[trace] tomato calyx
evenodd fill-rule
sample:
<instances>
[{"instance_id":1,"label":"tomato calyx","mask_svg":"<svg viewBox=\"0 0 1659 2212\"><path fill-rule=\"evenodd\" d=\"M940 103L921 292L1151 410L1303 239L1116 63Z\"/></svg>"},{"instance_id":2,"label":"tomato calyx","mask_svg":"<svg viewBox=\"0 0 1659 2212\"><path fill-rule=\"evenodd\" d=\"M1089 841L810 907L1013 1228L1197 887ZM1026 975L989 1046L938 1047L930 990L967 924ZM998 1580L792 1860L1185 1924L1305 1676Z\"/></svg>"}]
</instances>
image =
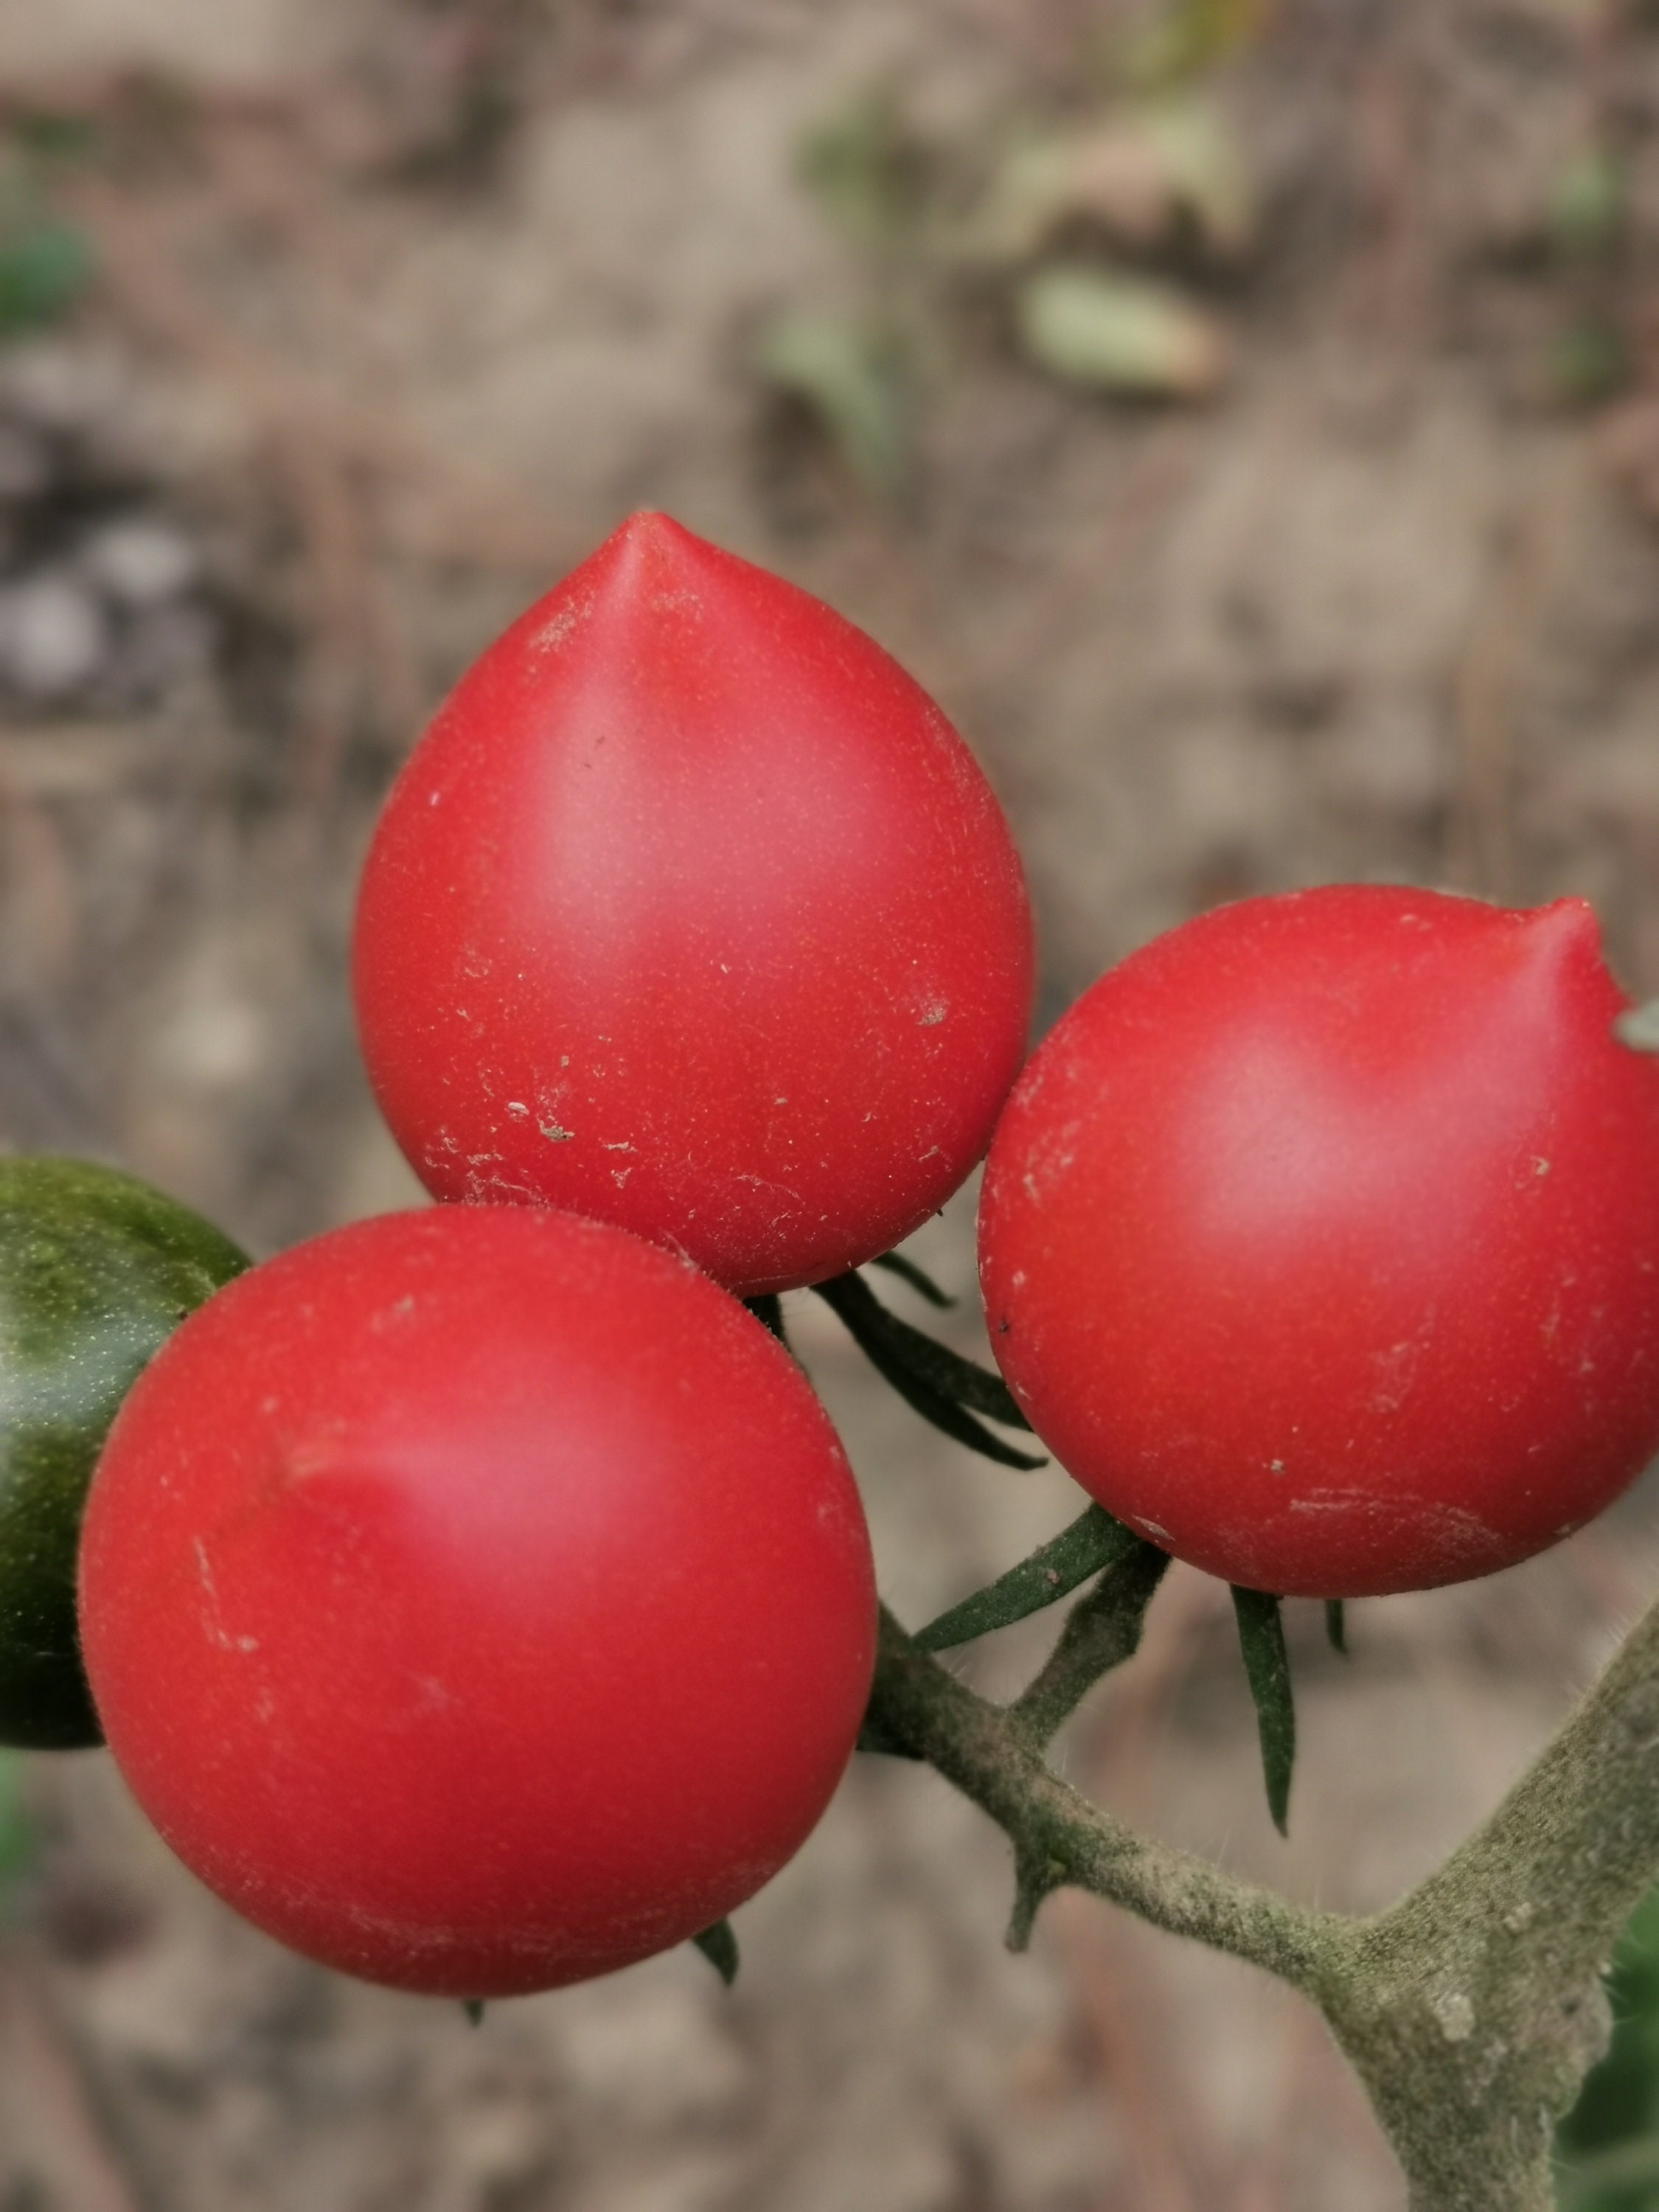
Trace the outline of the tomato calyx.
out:
<instances>
[{"instance_id":1,"label":"tomato calyx","mask_svg":"<svg viewBox=\"0 0 1659 2212\"><path fill-rule=\"evenodd\" d=\"M722 1983L728 1988L735 1982L739 1966L739 1952L736 1938L728 1919L723 1918L691 1937L692 1943L714 1966Z\"/></svg>"},{"instance_id":2,"label":"tomato calyx","mask_svg":"<svg viewBox=\"0 0 1659 2212\"><path fill-rule=\"evenodd\" d=\"M1029 1432L1030 1425L1001 1377L977 1365L890 1312L856 1269L810 1286L834 1311L878 1372L915 1411L948 1437L998 1463L1026 1472L1047 1464L1046 1458L1017 1450L984 1425L987 1419Z\"/></svg>"},{"instance_id":3,"label":"tomato calyx","mask_svg":"<svg viewBox=\"0 0 1659 2212\"><path fill-rule=\"evenodd\" d=\"M1097 1587L1075 1607L1055 1655L1079 1645L1091 1626L1090 1611L1121 1610L1113 1579L1122 1570L1133 1588L1146 1588L1148 1596L1168 1564L1168 1554L1097 1504L991 1583L915 1631L910 1640L918 1650L932 1653L956 1648L1045 1610L1094 1581ZM1297 1741L1293 1692L1279 1597L1231 1585L1242 1657L1255 1711L1269 1814L1282 1835L1285 1832ZM908 1755L868 1720L858 1747L862 1750ZM1346 1651L1342 1601L1328 1601L1325 1623L1334 1648ZM1102 1646L1097 1675L1123 1656L1119 1638ZM1035 1700L1046 1712L1048 1699Z\"/></svg>"},{"instance_id":4,"label":"tomato calyx","mask_svg":"<svg viewBox=\"0 0 1659 2212\"><path fill-rule=\"evenodd\" d=\"M1233 1585L1231 1589L1245 1672L1256 1711L1263 1773L1270 1814L1281 1836L1287 1832L1288 1802L1295 1756L1296 1723L1289 1659L1283 1627L1281 1601L1276 1596Z\"/></svg>"},{"instance_id":5,"label":"tomato calyx","mask_svg":"<svg viewBox=\"0 0 1659 2212\"><path fill-rule=\"evenodd\" d=\"M913 1640L922 1650L936 1651L951 1648L1032 1615L1066 1597L1088 1580L1139 1547L1152 1553L1157 1548L1097 1504L1091 1504L1076 1520L988 1585L954 1606L915 1632Z\"/></svg>"}]
</instances>

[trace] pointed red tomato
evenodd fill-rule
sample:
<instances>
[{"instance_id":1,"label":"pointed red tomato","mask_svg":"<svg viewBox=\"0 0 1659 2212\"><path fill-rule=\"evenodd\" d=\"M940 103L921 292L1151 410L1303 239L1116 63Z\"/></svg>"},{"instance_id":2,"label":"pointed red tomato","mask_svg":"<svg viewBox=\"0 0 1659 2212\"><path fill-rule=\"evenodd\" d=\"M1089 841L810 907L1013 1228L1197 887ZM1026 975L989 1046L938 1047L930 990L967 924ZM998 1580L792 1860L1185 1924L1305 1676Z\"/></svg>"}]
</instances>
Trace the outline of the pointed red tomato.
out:
<instances>
[{"instance_id":1,"label":"pointed red tomato","mask_svg":"<svg viewBox=\"0 0 1659 2212\"><path fill-rule=\"evenodd\" d=\"M176 1331L125 1401L95 1473L82 1544L81 1625L89 1680L112 1751L140 1803L187 1864L231 1905L293 1948L348 1972L411 1990L477 1997L551 1987L615 1969L703 1930L755 1892L795 1850L820 1816L851 1752L872 1674L875 1603L868 1537L851 1475L830 1423L788 1353L739 1305L685 1262L609 1226L531 1209L451 1207L374 1219L302 1244L240 1278Z\"/></svg>"},{"instance_id":2,"label":"pointed red tomato","mask_svg":"<svg viewBox=\"0 0 1659 2212\"><path fill-rule=\"evenodd\" d=\"M1237 1583L1274 1592L1340 1597L1431 1585L1488 1572L1539 1551L1599 1512L1659 1448L1659 1064L1619 1042L1613 1024L1627 1002L1602 964L1592 914L1573 899L1527 913L1431 893L1380 887L1334 887L1228 906L1163 936L1102 978L1056 1025L1020 1079L989 1152L981 1211L981 1275L993 1343L1014 1393L1041 1437L1097 1499L1176 1555Z\"/></svg>"},{"instance_id":3,"label":"pointed red tomato","mask_svg":"<svg viewBox=\"0 0 1659 2212\"><path fill-rule=\"evenodd\" d=\"M364 872L355 935L355 988L363 1049L380 1103L416 1172L439 1198L563 1206L676 1246L744 1296L825 1279L884 1251L935 1211L979 1159L1024 1050L1031 982L1030 927L1019 866L996 800L968 751L926 694L871 640L805 593L653 514L638 515L514 624L464 677L413 755L386 805Z\"/></svg>"}]
</instances>

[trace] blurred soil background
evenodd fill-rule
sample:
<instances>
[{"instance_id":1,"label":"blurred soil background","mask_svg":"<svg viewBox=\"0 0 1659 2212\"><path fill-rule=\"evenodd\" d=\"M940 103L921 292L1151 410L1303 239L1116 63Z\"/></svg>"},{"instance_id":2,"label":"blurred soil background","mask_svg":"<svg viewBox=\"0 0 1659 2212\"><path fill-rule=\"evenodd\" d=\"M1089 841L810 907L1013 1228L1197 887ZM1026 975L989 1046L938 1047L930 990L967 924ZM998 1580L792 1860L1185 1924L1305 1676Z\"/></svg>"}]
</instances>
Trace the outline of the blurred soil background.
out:
<instances>
[{"instance_id":1,"label":"blurred soil background","mask_svg":"<svg viewBox=\"0 0 1659 2212\"><path fill-rule=\"evenodd\" d=\"M1453 886L1518 902L1588 895L1629 986L1659 992L1659 9L1608 0L0 0L0 1144L94 1153L153 1178L262 1252L416 1194L375 1118L355 1056L343 969L353 879L375 803L433 702L493 630L639 505L653 505L830 599L914 668L971 739L1015 818L1041 916L1044 1018L1147 935L1222 897L1349 876ZM0 1977L0 2212L1399 2212L1404 2197L1362 2102L1311 2016L1265 1980L1062 1894L1021 1959L1001 1948L1011 1878L1000 1837L931 1774L861 1760L804 1856L736 1920L744 1966L731 1995L690 1949L588 1989L493 2007L484 2021L342 1982L281 1954L206 1898L143 1826L100 1755L12 1762ZM1158 1600L1143 1655L1093 1698L1064 1747L1068 1772L1120 1812L1306 1897L1362 1910L1395 1897L1497 1799L1653 1585L1659 1549L1651 1486L1549 1559L1481 1586L1352 1607L1348 1661L1326 1649L1316 1607L1291 1607L1304 1733L1288 1845L1267 1825L1224 1590L1181 1571ZM1070 1486L971 1462L873 1386L826 1310L800 1294L790 1316L866 1482L890 1595L917 1620L986 1578L1072 1516ZM948 1328L971 1348L971 1194L915 1243L963 1303ZM965 1664L1012 1686L1036 1642L1011 1633Z\"/></svg>"}]
</instances>

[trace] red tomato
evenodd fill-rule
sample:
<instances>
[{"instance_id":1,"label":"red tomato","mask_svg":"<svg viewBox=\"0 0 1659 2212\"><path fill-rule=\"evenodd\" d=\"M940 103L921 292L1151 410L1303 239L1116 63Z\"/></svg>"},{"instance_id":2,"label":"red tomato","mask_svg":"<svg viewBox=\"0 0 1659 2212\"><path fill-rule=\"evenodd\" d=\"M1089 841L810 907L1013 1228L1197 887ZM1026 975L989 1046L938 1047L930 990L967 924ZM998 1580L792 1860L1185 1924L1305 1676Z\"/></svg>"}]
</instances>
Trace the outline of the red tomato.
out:
<instances>
[{"instance_id":1,"label":"red tomato","mask_svg":"<svg viewBox=\"0 0 1659 2212\"><path fill-rule=\"evenodd\" d=\"M359 1026L374 1088L401 1146L438 1198L563 1206L677 1246L742 1296L822 1280L887 1249L939 1207L980 1158L1024 1053L1032 982L1030 919L1018 862L997 802L966 749L923 691L872 641L806 594L653 514L640 514L514 624L462 679L411 757L383 812L363 876L353 951Z\"/></svg>"},{"instance_id":2,"label":"red tomato","mask_svg":"<svg viewBox=\"0 0 1659 2212\"><path fill-rule=\"evenodd\" d=\"M981 1275L993 1340L1012 1389L1038 1433L1094 1498L1176 1555L1237 1583L1273 1592L1341 1597L1430 1586L1494 1571L1543 1548L1599 1512L1659 1448L1659 1066L1617 1042L1611 1026L1626 1001L1602 964L1593 915L1574 899L1526 913L1400 888L1340 887L1243 902L1172 930L1101 979L1054 1028L1021 1079L989 1152L981 1218Z\"/></svg>"},{"instance_id":3,"label":"red tomato","mask_svg":"<svg viewBox=\"0 0 1659 2212\"><path fill-rule=\"evenodd\" d=\"M750 1895L793 1854L818 1819L849 1756L872 1674L875 1603L867 1533L848 1466L827 1418L786 1352L743 1309L682 1261L607 1226L522 1208L449 1208L375 1218L297 1247L241 1278L179 1328L125 1403L94 1477L81 1553L82 1631L94 1697L116 1759L141 1804L185 1863L224 1899L282 1942L347 1972L414 1990L483 1997L556 1986L622 1966L702 1930Z\"/></svg>"}]
</instances>

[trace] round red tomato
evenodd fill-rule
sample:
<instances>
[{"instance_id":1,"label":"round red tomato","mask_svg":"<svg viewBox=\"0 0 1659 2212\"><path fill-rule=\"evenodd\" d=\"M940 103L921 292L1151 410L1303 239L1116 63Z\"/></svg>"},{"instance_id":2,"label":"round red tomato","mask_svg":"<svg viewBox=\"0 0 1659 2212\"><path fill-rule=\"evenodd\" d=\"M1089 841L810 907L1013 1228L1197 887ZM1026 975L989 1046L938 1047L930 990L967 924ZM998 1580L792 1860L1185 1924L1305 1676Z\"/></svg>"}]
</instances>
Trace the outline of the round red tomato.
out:
<instances>
[{"instance_id":1,"label":"round red tomato","mask_svg":"<svg viewBox=\"0 0 1659 2212\"><path fill-rule=\"evenodd\" d=\"M785 1350L738 1304L683 1261L608 1226L523 1208L452 1208L375 1218L297 1247L240 1279L177 1330L124 1404L94 1477L81 1553L81 1628L93 1695L112 1753L139 1802L185 1863L232 1905L291 1947L351 1974L415 1990L478 1997L553 1987L622 1966L702 1930L750 1895L793 1854L818 1819L849 1756L872 1678L875 1603L867 1533L848 1466L828 1419Z\"/></svg>"},{"instance_id":2,"label":"round red tomato","mask_svg":"<svg viewBox=\"0 0 1659 2212\"><path fill-rule=\"evenodd\" d=\"M1406 889L1340 886L1239 902L1170 932L1101 979L1057 1024L1022 1077L990 1149L981 1211L981 1277L993 1342L1013 1392L1039 1434L1093 1497L1176 1555L1239 1583L1273 1592L1340 1597L1431 1586L1500 1569L1547 1546L1600 1511L1659 1448L1659 1066L1617 1042L1612 1024L1627 1002L1602 965L1593 915L1574 899L1527 913Z\"/></svg>"},{"instance_id":3,"label":"round red tomato","mask_svg":"<svg viewBox=\"0 0 1659 2212\"><path fill-rule=\"evenodd\" d=\"M379 1102L410 1163L438 1198L564 1206L676 1246L742 1296L822 1280L887 1249L939 1207L980 1158L1024 1053L1031 989L1031 928L1019 865L996 800L966 749L925 693L870 639L799 590L650 514L637 515L483 654L445 704L391 793L365 867L355 929L354 980L362 1046Z\"/></svg>"}]
</instances>

